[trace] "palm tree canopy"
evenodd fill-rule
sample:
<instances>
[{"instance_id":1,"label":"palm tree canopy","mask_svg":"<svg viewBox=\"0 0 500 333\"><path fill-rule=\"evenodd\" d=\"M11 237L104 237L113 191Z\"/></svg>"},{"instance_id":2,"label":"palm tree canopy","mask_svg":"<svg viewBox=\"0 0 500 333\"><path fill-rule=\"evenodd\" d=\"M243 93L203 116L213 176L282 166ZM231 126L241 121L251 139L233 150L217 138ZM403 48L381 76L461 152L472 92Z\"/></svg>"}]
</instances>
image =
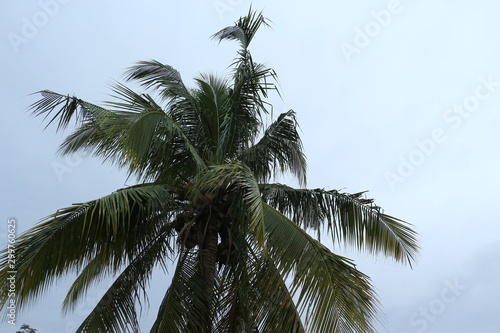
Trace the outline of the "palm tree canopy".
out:
<instances>
[{"instance_id":1,"label":"palm tree canopy","mask_svg":"<svg viewBox=\"0 0 500 333\"><path fill-rule=\"evenodd\" d=\"M136 185L120 189L104 197L58 210L19 237L16 250L17 304L21 309L39 298L57 279L72 271L78 274L63 303L63 311L72 311L89 289L104 278L114 278L113 283L76 332L139 332L139 311L147 292L147 285L156 267L166 270L173 266L172 281L165 293L151 332L371 332L378 308L378 302L368 277L356 269L352 260L335 254L307 232L327 231L335 244L344 243L374 254L382 254L404 264L412 264L417 254L416 234L408 223L386 214L362 193L348 194L334 190L306 189L306 161L294 111L284 112L265 125L270 116L267 94L277 91L275 71L253 61L249 47L258 29L269 24L261 13L250 10L248 14L212 36L217 41L234 40L240 45L229 76L201 75L194 79L194 87L188 88L175 68L153 60L139 62L126 71L125 80L141 85L145 92L138 93L120 82L113 85L113 100L101 107L75 97L47 90L41 91L41 98L31 106L34 114L63 130L76 120L76 127L64 140L59 149L63 155L84 151L124 169L138 181ZM9 253L6 248L0 258L0 301L5 311L7 303ZM282 173L294 174L301 188L271 182Z\"/></svg>"}]
</instances>

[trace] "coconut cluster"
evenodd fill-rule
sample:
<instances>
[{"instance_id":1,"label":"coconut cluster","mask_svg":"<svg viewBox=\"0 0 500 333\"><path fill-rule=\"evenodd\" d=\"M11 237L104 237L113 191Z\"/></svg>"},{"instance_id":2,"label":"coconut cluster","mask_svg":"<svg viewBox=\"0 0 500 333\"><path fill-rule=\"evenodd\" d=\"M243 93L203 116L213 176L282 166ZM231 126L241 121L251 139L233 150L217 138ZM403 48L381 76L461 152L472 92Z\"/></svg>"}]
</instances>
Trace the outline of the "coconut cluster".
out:
<instances>
[{"instance_id":1,"label":"coconut cluster","mask_svg":"<svg viewBox=\"0 0 500 333\"><path fill-rule=\"evenodd\" d=\"M231 202L227 196L217 196L209 194L200 194L196 200L189 205L187 209L178 213L172 223L173 227L178 234L177 239L178 243L189 249L196 247L203 247L206 236L209 230L216 230L217 234L217 262L222 265L229 263L231 256L235 255L237 249L231 229L233 218L231 211Z\"/></svg>"}]
</instances>

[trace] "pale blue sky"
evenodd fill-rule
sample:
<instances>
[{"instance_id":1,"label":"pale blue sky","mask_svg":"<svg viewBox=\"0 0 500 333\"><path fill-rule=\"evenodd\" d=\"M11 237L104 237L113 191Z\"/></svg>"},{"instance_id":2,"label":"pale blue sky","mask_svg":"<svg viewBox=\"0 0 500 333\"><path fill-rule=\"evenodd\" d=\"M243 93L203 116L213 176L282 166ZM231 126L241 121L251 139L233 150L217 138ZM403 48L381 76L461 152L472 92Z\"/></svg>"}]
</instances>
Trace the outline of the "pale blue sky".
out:
<instances>
[{"instance_id":1,"label":"pale blue sky","mask_svg":"<svg viewBox=\"0 0 500 333\"><path fill-rule=\"evenodd\" d=\"M493 0L463 1L338 1L253 1L253 6L274 22L272 29L260 31L252 47L253 58L277 70L284 100L272 97L276 113L292 108L297 112L308 161L308 188L322 187L355 192L366 190L387 213L413 223L420 235L421 257L413 269L341 248L340 252L356 259L359 269L371 276L378 292L385 315L384 327L379 325L379 332L402 333L493 333L500 332L500 282L500 222L498 216L499 198L500 54L500 3ZM8 217L17 217L19 231L30 228L36 221L62 207L103 196L127 184L124 174L91 158L56 156L56 150L65 133L56 135L53 128L44 131L40 119L32 119L25 109L38 97L28 95L43 88L70 94L95 103L108 99L108 83L121 79L123 71L136 61L154 59L178 68L187 83L200 72L224 72L238 46L228 43L218 45L209 37L247 12L251 1L235 0L199 1L107 1L29 0L0 2L1 106L1 203L0 246L5 246ZM25 321L43 333L72 333L72 325L81 322L105 286L97 286L75 314L63 318L59 308L70 279L66 279L50 289L42 300L18 316L16 328L1 322L0 332L14 332ZM151 309L143 318L143 332L147 332L156 313L159 297L168 285L168 278L159 275L151 284Z\"/></svg>"}]
</instances>

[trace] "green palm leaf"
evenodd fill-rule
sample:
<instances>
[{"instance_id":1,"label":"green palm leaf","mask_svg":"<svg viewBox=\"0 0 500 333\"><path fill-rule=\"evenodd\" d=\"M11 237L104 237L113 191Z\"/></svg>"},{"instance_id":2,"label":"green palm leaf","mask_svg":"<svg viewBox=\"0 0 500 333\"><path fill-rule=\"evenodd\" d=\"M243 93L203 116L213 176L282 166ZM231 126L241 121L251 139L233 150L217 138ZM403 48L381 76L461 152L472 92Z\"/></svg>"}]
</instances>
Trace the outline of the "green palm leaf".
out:
<instances>
[{"instance_id":1,"label":"green palm leaf","mask_svg":"<svg viewBox=\"0 0 500 333\"><path fill-rule=\"evenodd\" d=\"M130 260L156 235L160 226L168 222L168 212L176 208L176 203L164 185L146 184L120 190L100 199L62 209L56 213L47 217L36 226L18 238L17 247L17 260L16 264L18 281L17 292L18 306L23 307L38 297L58 278L67 272L76 271L85 266L99 253L102 259L101 264L107 267L108 272L115 273L121 265ZM0 260L0 277L6 277L9 269L6 265L8 258L8 252L3 249ZM158 215L159 210L163 212L162 216ZM5 288L5 281L1 285Z\"/></svg>"},{"instance_id":2,"label":"green palm leaf","mask_svg":"<svg viewBox=\"0 0 500 333\"><path fill-rule=\"evenodd\" d=\"M341 193L335 190L311 189L296 189L280 184L266 184L260 186L265 201L305 227L314 229L319 233L326 220L326 226L331 234L334 242L344 242L352 245L361 250L367 250L372 253L382 253L399 261L411 264L416 258L418 250L415 231L410 228L410 224L394 217L384 214L378 206L374 205L373 200L363 198L363 193L351 194Z\"/></svg>"},{"instance_id":3,"label":"green palm leaf","mask_svg":"<svg viewBox=\"0 0 500 333\"><path fill-rule=\"evenodd\" d=\"M254 305L254 311L256 315L255 322L260 323L259 327L261 332L305 332L300 314L293 299L289 289L286 284L283 276L269 257L264 256L257 260L254 260L249 272L251 273L248 285L247 297L253 298L250 303Z\"/></svg>"},{"instance_id":4,"label":"green palm leaf","mask_svg":"<svg viewBox=\"0 0 500 333\"><path fill-rule=\"evenodd\" d=\"M226 40L234 40L238 41L243 49L247 49L250 43L259 29L263 25L269 27L269 23L267 19L263 16L262 12L256 13L250 7L248 14L242 17L236 22L234 26L230 26L223 29L211 37L219 41Z\"/></svg>"},{"instance_id":5,"label":"green palm leaf","mask_svg":"<svg viewBox=\"0 0 500 333\"><path fill-rule=\"evenodd\" d=\"M200 265L196 253L188 251L183 251L180 256L169 288L163 299L155 322L150 333L171 332L202 332L207 329L207 317L210 317L211 308L207 309L207 301L205 297L205 285L199 269Z\"/></svg>"},{"instance_id":6,"label":"green palm leaf","mask_svg":"<svg viewBox=\"0 0 500 333\"><path fill-rule=\"evenodd\" d=\"M140 332L139 323L136 311L136 302L140 302L142 298L146 297L146 290L148 281L156 264L161 263L165 265L164 261L169 256L172 251L165 239L169 234L168 229L162 232L143 249L131 262L116 279L95 307L79 327L76 332Z\"/></svg>"},{"instance_id":7,"label":"green palm leaf","mask_svg":"<svg viewBox=\"0 0 500 333\"><path fill-rule=\"evenodd\" d=\"M136 81L138 82L147 89L153 89L159 93L164 100L177 99L183 99L190 100L191 96L188 90L182 81L180 73L172 67L151 59L150 61L141 61L129 68L125 74L126 81Z\"/></svg>"},{"instance_id":8,"label":"green palm leaf","mask_svg":"<svg viewBox=\"0 0 500 333\"><path fill-rule=\"evenodd\" d=\"M375 295L367 276L356 270L354 266L350 260L334 254L290 220L269 205L264 205L265 216L268 238L268 246L270 256L277 268L285 277L291 274L293 278L292 294L298 293L297 307L306 318L306 322L310 323L309 332L373 332L371 320L374 316L377 306Z\"/></svg>"},{"instance_id":9,"label":"green palm leaf","mask_svg":"<svg viewBox=\"0 0 500 333\"><path fill-rule=\"evenodd\" d=\"M289 111L280 115L277 120L270 125L265 131L263 136L255 145L244 151L241 158L254 172L258 177L260 182L267 182L271 177L275 177L279 173L283 174L290 172L296 176L300 184L306 184L306 161L302 149L302 144L297 129L297 124L294 111Z\"/></svg>"}]
</instances>

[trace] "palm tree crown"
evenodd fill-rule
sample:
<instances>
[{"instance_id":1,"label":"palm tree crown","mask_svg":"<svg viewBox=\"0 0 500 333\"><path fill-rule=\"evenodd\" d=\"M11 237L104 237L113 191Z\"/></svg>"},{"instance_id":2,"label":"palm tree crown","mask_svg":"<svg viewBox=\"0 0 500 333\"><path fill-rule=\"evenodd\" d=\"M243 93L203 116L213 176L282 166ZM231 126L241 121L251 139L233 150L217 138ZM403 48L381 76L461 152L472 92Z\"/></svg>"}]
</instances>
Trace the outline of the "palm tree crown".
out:
<instances>
[{"instance_id":1,"label":"palm tree crown","mask_svg":"<svg viewBox=\"0 0 500 333\"><path fill-rule=\"evenodd\" d=\"M371 332L378 304L368 277L356 269L351 260L333 253L305 231L327 230L335 243L345 242L372 253L381 253L403 263L411 264L417 252L416 235L407 223L387 215L362 193L348 194L333 190L297 188L271 182L278 174L293 173L301 186L306 184L306 164L294 111L284 112L265 127L264 117L269 117L267 95L276 90L274 70L253 61L248 47L259 28L268 24L262 14L251 10L248 14L213 36L217 41L232 40L239 42L239 50L227 79L205 74L195 78L195 88L188 88L174 68L156 61L143 61L128 69L125 80L136 82L155 95L135 92L121 83L113 86L114 100L101 107L75 97L44 90L41 99L32 105L33 114L44 116L62 130L75 118L77 128L61 143L60 152L64 154L87 151L126 170L137 179L137 185L120 189L104 197L58 210L21 236L17 245L17 304L22 307L37 299L57 279L71 271L78 274L64 301L64 311L72 311L90 287L107 277L114 277L114 282L76 332L139 332L138 310L155 267L175 267L151 332ZM6 308L8 251L4 250L0 262L1 305Z\"/></svg>"}]
</instances>

